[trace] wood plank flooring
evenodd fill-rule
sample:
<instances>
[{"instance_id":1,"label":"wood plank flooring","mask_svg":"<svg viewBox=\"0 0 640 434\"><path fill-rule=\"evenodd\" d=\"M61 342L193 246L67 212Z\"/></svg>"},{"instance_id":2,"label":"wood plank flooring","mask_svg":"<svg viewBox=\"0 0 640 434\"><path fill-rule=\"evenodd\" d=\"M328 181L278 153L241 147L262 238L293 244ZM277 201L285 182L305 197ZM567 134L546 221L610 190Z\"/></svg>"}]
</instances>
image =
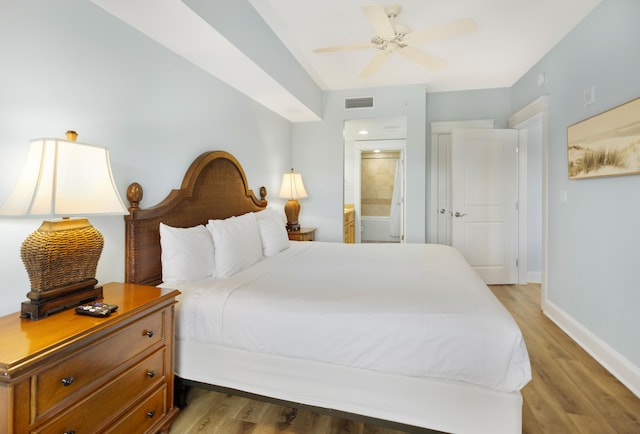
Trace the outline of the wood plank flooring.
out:
<instances>
[{"instance_id":1,"label":"wood plank flooring","mask_svg":"<svg viewBox=\"0 0 640 434\"><path fill-rule=\"evenodd\" d=\"M612 376L547 318L539 310L540 290L539 285L495 285L490 288L511 313L522 329L531 359L533 380L523 389L523 434L627 434L640 433L640 400ZM253 400L195 388L189 392L187 407L179 415L171 430L171 434L400 434L401 432L373 425Z\"/></svg>"}]
</instances>

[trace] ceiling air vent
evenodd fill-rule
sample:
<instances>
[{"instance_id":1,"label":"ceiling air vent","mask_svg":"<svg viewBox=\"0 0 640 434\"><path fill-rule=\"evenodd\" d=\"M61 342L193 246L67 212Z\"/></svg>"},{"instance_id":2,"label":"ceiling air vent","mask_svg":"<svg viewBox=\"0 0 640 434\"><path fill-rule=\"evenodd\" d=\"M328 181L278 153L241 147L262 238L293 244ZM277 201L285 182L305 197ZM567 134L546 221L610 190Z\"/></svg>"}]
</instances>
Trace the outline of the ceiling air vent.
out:
<instances>
[{"instance_id":1,"label":"ceiling air vent","mask_svg":"<svg viewBox=\"0 0 640 434\"><path fill-rule=\"evenodd\" d=\"M373 97L363 97L361 98L351 98L345 99L345 109L364 108L373 108Z\"/></svg>"}]
</instances>

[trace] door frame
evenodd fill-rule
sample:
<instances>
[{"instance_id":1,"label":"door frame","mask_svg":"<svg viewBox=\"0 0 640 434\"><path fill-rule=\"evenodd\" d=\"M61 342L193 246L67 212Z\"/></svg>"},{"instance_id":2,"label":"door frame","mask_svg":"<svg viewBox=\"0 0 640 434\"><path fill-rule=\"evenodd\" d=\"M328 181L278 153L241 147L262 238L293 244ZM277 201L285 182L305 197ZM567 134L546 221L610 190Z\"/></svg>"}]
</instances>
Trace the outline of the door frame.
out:
<instances>
[{"instance_id":1,"label":"door frame","mask_svg":"<svg viewBox=\"0 0 640 434\"><path fill-rule=\"evenodd\" d=\"M355 225L355 243L361 243L361 157L363 151L373 151L377 149L387 151L400 151L400 158L403 167L402 190L402 216L401 225L402 229L400 239L400 243L406 243L406 203L405 199L406 195L406 139L385 139L383 140L373 140L369 141L363 140L356 142L353 149L355 154L353 159L354 165L354 182L355 186L354 191Z\"/></svg>"},{"instance_id":2,"label":"door frame","mask_svg":"<svg viewBox=\"0 0 640 434\"><path fill-rule=\"evenodd\" d=\"M540 122L542 131L541 143L542 147L542 211L541 270L541 307L544 311L547 301L547 295L546 291L547 285L548 253L547 255L548 243L548 104L549 96L543 95L538 98L523 108L513 114L508 120L509 127L518 130L520 137L525 136L527 128L536 122ZM521 170L520 181L519 179L520 189L519 193L524 199L526 207L527 205L526 198L527 194L526 187L526 168L527 158L526 148L519 153L519 160L524 159L524 163L519 163L521 169L524 164L524 179ZM526 261L526 212L520 212L520 218L524 218L524 225L521 220L520 236L522 236L522 230L524 230L524 257ZM520 253L522 255L522 245ZM523 283L526 283L526 277Z\"/></svg>"}]
</instances>

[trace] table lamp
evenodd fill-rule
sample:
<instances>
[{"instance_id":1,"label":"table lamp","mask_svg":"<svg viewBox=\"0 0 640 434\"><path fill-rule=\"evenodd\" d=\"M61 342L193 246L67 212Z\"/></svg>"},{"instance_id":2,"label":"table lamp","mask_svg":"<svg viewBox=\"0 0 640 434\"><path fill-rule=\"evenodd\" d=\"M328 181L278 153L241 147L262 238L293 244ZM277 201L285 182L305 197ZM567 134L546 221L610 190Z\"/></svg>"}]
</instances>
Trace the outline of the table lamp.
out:
<instances>
[{"instance_id":1,"label":"table lamp","mask_svg":"<svg viewBox=\"0 0 640 434\"><path fill-rule=\"evenodd\" d=\"M66 140L48 138L32 140L29 147L26 163L15 187L0 210L0 216L30 216L63 217L55 220L45 220L39 228L24 240L20 253L30 281L31 289L27 295L29 300L22 303L21 316L36 320L65 309L102 297L102 289L95 277L97 265L104 245L103 235L89 223L85 216L94 215L122 215L128 212L116 189L111 170L108 149L76 142L77 134L68 130Z\"/></svg>"},{"instance_id":2,"label":"table lamp","mask_svg":"<svg viewBox=\"0 0 640 434\"><path fill-rule=\"evenodd\" d=\"M300 205L297 199L307 197L308 195L304 187L301 174L295 173L293 167L290 173L285 173L283 177L281 189L278 196L281 198L285 198L289 199L284 208L287 219L287 231L297 231L301 229L298 220L300 209Z\"/></svg>"}]
</instances>

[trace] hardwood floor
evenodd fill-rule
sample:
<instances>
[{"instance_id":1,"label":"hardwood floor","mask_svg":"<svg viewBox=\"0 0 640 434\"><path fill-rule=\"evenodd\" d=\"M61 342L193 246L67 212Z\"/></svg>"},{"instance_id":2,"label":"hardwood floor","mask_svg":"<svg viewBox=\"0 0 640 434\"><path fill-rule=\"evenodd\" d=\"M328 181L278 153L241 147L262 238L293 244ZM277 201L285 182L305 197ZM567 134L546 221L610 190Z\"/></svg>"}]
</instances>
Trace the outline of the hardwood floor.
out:
<instances>
[{"instance_id":1,"label":"hardwood floor","mask_svg":"<svg viewBox=\"0 0 640 434\"><path fill-rule=\"evenodd\" d=\"M625 434L640 433L640 400L611 375L546 317L539 309L540 291L539 285L495 285L490 288L512 314L522 330L527 344L532 366L532 380L523 390L523 434ZM179 415L171 430L171 434L192 434L196 433L221 434L400 434L401 432L359 422L276 405L199 389L191 389L188 399L188 406Z\"/></svg>"},{"instance_id":2,"label":"hardwood floor","mask_svg":"<svg viewBox=\"0 0 640 434\"><path fill-rule=\"evenodd\" d=\"M613 434L640 433L640 400L600 365L541 312L539 308L540 292L539 285L490 286L494 293L512 314L522 330L529 353L532 367L532 380L522 391L524 400L523 413L523 433L548 433Z\"/></svg>"}]
</instances>

